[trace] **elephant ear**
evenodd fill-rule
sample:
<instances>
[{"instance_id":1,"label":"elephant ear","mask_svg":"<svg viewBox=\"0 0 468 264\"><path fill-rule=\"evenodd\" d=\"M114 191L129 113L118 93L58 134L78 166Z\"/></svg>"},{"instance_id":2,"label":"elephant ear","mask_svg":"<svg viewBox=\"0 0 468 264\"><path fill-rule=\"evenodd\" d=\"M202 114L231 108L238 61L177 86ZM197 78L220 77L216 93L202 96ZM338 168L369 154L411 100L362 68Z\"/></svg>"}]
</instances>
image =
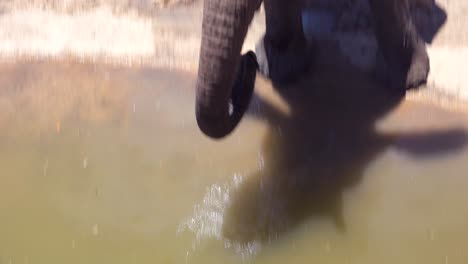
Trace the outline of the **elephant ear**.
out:
<instances>
[{"instance_id":1,"label":"elephant ear","mask_svg":"<svg viewBox=\"0 0 468 264\"><path fill-rule=\"evenodd\" d=\"M232 90L231 95L231 104L232 108L230 108L231 114L231 118L235 120L240 121L248 108L252 97L255 85L256 75L257 71L259 67L255 53L253 51L249 51L241 57L241 59Z\"/></svg>"}]
</instances>

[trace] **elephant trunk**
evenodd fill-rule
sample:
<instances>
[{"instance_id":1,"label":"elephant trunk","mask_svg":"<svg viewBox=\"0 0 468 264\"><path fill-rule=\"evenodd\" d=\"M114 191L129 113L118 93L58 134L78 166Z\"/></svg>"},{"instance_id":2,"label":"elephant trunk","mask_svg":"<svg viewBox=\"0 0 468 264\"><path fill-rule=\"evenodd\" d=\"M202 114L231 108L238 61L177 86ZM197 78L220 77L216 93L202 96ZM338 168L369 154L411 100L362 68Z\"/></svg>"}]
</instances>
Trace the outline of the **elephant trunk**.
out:
<instances>
[{"instance_id":1,"label":"elephant trunk","mask_svg":"<svg viewBox=\"0 0 468 264\"><path fill-rule=\"evenodd\" d=\"M196 117L199 128L207 135L212 138L222 138L231 132L239 122L245 109L235 109L240 107L247 108L249 104L231 104L231 99L234 84L241 60L240 52L250 23L261 0L205 0L203 12L202 37L199 63L198 76L196 87Z\"/></svg>"}]
</instances>

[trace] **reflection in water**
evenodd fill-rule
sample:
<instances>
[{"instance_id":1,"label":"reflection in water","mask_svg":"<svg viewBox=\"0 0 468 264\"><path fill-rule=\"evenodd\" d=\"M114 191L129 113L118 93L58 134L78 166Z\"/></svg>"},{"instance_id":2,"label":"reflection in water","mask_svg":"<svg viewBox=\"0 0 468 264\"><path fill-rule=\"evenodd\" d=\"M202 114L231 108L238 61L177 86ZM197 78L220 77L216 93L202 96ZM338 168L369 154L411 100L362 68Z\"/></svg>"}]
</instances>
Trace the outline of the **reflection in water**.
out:
<instances>
[{"instance_id":1,"label":"reflection in water","mask_svg":"<svg viewBox=\"0 0 468 264\"><path fill-rule=\"evenodd\" d=\"M334 71L323 70L299 85L292 87L278 87L279 92L289 105L290 111L289 115L283 116L266 102L259 101L265 109L260 117L270 121L271 128L263 145L264 161L264 168L256 174L247 178L236 192L226 215L223 230L225 236L238 241L273 240L283 232L295 227L312 216L328 216L339 230L346 231L346 223L343 217L342 194L345 189L360 183L364 170L372 160L376 159L380 153L390 146L396 137L409 142L400 146L412 154L419 155L449 152L462 148L466 140L466 135L463 129L455 129L439 132L429 131L415 135L411 134L392 135L376 131L376 121L388 113L402 101L404 95L390 95L358 73L343 73L338 77Z\"/></svg>"},{"instance_id":2,"label":"reflection in water","mask_svg":"<svg viewBox=\"0 0 468 264\"><path fill-rule=\"evenodd\" d=\"M281 111L279 107L259 96L252 105L258 107L250 113L257 118L269 124L268 134L263 141L262 149L261 168L253 174L235 179L235 183L222 186L214 185L209 188L202 203L195 208L195 214L184 226L196 233L198 243L202 237L224 240L227 248L233 246L243 254L259 254L260 244L284 241L285 236L307 223L319 219L330 221L337 231L344 234L349 234L347 219L352 212L345 213L345 192L358 188L362 183L365 172L381 155L391 149L401 153L406 153L412 158L443 157L451 153L457 153L466 145L466 133L463 127L457 126L440 130L426 130L422 132L406 131L380 131L376 122L383 119L402 102L404 95L392 95L377 86L359 72L341 72L338 77L336 71L324 67L314 75L296 85L277 88L278 93L287 104L286 111ZM386 166L380 166L381 173L388 174ZM325 248L331 247L327 241Z\"/></svg>"}]
</instances>

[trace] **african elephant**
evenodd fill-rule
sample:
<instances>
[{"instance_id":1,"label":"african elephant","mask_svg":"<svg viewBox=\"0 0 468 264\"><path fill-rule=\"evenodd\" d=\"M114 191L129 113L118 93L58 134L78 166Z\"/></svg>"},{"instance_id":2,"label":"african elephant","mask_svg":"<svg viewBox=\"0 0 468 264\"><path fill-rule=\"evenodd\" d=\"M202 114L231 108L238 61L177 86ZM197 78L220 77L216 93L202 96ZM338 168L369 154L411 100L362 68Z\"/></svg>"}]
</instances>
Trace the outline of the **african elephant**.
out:
<instances>
[{"instance_id":1,"label":"african elephant","mask_svg":"<svg viewBox=\"0 0 468 264\"><path fill-rule=\"evenodd\" d=\"M205 0L203 10L202 35L196 91L196 117L199 128L211 138L221 138L229 134L238 124L247 108L253 91L257 68L277 84L284 84L295 80L310 67L310 51L302 27L301 10L305 0L263 0L266 19L266 32L260 46L264 52L266 61L257 61L255 53L251 51L241 57L240 52L250 24L256 11L260 8L262 0ZM424 42L419 36L410 16L409 0L368 0L373 14L375 35L379 44L385 66L384 74L380 80L392 91L402 92L407 89L417 87L426 82L429 71L429 61Z\"/></svg>"}]
</instances>

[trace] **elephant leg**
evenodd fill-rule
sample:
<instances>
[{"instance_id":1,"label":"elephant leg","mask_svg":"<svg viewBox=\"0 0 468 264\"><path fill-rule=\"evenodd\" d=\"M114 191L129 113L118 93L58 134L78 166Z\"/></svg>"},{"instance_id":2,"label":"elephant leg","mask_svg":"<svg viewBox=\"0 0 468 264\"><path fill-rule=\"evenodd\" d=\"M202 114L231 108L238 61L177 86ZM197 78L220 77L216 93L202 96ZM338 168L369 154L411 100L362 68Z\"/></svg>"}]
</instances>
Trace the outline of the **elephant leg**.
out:
<instances>
[{"instance_id":1,"label":"elephant leg","mask_svg":"<svg viewBox=\"0 0 468 264\"><path fill-rule=\"evenodd\" d=\"M262 74L270 78L274 83L281 84L286 84L295 80L307 71L311 63L310 58L310 51L303 31L302 20L302 0L264 0L264 4L266 20L266 31L265 35L258 43L256 49L257 57L259 64L259 69Z\"/></svg>"},{"instance_id":2,"label":"elephant leg","mask_svg":"<svg viewBox=\"0 0 468 264\"><path fill-rule=\"evenodd\" d=\"M416 88L426 83L428 75L430 69L429 60L424 42L418 34L417 30L411 19L410 10L408 0L369 0L375 23L375 33L380 49L379 57L382 59L378 66L376 71L378 79L384 82L385 86L396 92L402 92L407 89Z\"/></svg>"}]
</instances>

